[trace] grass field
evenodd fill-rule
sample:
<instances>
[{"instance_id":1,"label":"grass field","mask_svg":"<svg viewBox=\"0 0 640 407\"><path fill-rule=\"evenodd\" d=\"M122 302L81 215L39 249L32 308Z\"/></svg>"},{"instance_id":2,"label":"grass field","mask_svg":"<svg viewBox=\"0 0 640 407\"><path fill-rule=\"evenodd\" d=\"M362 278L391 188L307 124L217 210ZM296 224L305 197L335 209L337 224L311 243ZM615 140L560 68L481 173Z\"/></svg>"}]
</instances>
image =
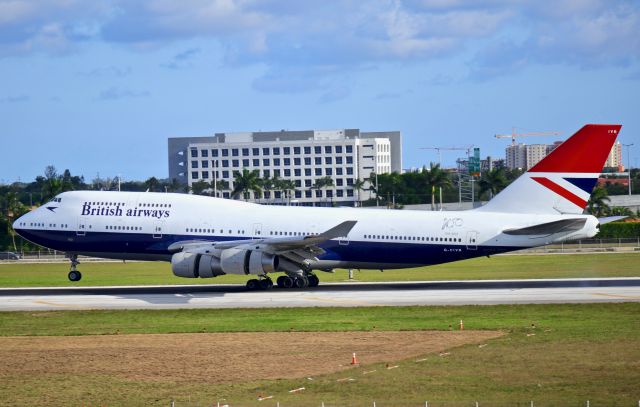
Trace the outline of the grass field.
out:
<instances>
[{"instance_id":1,"label":"grass field","mask_svg":"<svg viewBox=\"0 0 640 407\"><path fill-rule=\"evenodd\" d=\"M640 276L640 253L603 253L595 254L523 255L485 257L453 263L411 269L379 271L375 270L354 271L355 277L358 281L409 281L446 280L502 279L547 278L598 277L633 277ZM68 264L30 264L24 263L0 265L0 287L55 286L139 285L246 283L247 277L230 275L209 279L187 279L176 277L172 274L169 264L160 262L116 262L112 263L82 263L79 268L83 274L81 282L73 283L67 280ZM334 282L347 280L347 270L337 270L334 274L318 272L321 282Z\"/></svg>"},{"instance_id":2,"label":"grass field","mask_svg":"<svg viewBox=\"0 0 640 407\"><path fill-rule=\"evenodd\" d=\"M4 401L12 405L167 405L172 399L178 406L215 405L216 401L223 400L233 406L299 406L372 405L374 399L378 406L422 406L427 399L431 406L473 405L476 400L482 405L528 405L533 399L536 406L555 405L585 405L588 399L592 405L637 405L640 395L640 303L611 304L432 307L316 308L300 309L36 312L0 313L0 335L68 335L189 332L352 331L447 330L463 318L466 330L498 330L508 333L503 337L489 341L486 347L469 345L449 350L451 355L424 354L425 360L417 364L416 359L396 361L400 368L388 370L381 364L367 365L345 372L308 378L228 383L215 383L204 377L194 377L187 381L159 382L148 380L125 380L96 373L80 377L69 375L29 375L8 377L0 371L0 392ZM270 401L256 401L258 394L275 396ZM288 390L305 386L305 391L289 395ZM351 376L355 381L336 381ZM363 375L364 370L376 373ZM223 348L210 352L224 352ZM309 349L310 353L323 349Z\"/></svg>"}]
</instances>

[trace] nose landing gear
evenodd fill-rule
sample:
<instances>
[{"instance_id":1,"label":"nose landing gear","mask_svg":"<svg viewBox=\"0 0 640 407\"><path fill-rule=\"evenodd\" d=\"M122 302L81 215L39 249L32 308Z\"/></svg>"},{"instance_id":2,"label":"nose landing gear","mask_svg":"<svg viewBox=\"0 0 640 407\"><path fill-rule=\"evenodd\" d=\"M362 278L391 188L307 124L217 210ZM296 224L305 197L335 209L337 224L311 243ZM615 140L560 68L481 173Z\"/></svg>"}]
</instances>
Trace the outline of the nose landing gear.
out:
<instances>
[{"instance_id":1,"label":"nose landing gear","mask_svg":"<svg viewBox=\"0 0 640 407\"><path fill-rule=\"evenodd\" d=\"M82 276L81 272L77 270L77 265L81 263L77 260L78 255L72 255L69 257L71 262L70 271L68 274L69 281L76 282L81 280Z\"/></svg>"}]
</instances>

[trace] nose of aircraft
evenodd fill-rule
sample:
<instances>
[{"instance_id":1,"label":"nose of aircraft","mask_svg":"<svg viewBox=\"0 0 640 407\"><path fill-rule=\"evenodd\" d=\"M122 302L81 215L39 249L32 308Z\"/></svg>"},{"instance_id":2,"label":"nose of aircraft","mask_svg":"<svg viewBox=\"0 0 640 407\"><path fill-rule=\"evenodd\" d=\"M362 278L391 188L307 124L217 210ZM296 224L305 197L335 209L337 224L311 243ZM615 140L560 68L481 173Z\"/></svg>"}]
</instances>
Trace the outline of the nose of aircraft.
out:
<instances>
[{"instance_id":1,"label":"nose of aircraft","mask_svg":"<svg viewBox=\"0 0 640 407\"><path fill-rule=\"evenodd\" d=\"M20 231L24 228L24 226L26 223L27 218L29 215L29 213L23 215L14 221L12 226L15 231L20 235Z\"/></svg>"}]
</instances>

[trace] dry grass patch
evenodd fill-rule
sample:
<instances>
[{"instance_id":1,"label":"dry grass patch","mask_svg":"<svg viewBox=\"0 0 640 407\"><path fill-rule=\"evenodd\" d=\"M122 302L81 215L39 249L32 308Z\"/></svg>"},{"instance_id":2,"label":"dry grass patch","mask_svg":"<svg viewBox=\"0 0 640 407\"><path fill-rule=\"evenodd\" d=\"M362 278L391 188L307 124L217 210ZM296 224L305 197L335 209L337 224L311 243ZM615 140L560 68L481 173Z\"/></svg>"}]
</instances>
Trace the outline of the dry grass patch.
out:
<instances>
[{"instance_id":1,"label":"dry grass patch","mask_svg":"<svg viewBox=\"0 0 640 407\"><path fill-rule=\"evenodd\" d=\"M188 381L227 383L266 379L287 379L325 374L350 368L351 353L356 352L360 363L367 364L400 360L499 337L504 334L497 331L468 331L458 332L436 331L388 332L292 332L113 335L70 337L0 337L0 378L5 377L71 374L81 376L97 374L113 376L128 380L177 382Z\"/></svg>"}]
</instances>

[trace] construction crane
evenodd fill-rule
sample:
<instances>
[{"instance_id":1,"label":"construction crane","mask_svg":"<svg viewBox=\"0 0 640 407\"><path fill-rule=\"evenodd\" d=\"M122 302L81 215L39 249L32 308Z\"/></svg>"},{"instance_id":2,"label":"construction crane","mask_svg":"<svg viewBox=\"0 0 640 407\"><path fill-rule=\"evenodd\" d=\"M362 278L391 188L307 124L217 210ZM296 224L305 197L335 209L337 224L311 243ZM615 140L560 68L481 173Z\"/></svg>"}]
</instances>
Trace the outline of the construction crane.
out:
<instances>
[{"instance_id":1,"label":"construction crane","mask_svg":"<svg viewBox=\"0 0 640 407\"><path fill-rule=\"evenodd\" d=\"M419 148L422 150L436 150L438 154L438 164L441 165L441 152L442 150L449 151L466 151L469 156L472 149L473 151L474 145L470 145L467 147L429 147Z\"/></svg>"},{"instance_id":2,"label":"construction crane","mask_svg":"<svg viewBox=\"0 0 640 407\"><path fill-rule=\"evenodd\" d=\"M511 138L512 142L512 145L516 145L516 137L542 136L555 136L560 135L560 132L537 132L521 133L517 133L514 126L511 134L496 134L495 137L498 138Z\"/></svg>"}]
</instances>

